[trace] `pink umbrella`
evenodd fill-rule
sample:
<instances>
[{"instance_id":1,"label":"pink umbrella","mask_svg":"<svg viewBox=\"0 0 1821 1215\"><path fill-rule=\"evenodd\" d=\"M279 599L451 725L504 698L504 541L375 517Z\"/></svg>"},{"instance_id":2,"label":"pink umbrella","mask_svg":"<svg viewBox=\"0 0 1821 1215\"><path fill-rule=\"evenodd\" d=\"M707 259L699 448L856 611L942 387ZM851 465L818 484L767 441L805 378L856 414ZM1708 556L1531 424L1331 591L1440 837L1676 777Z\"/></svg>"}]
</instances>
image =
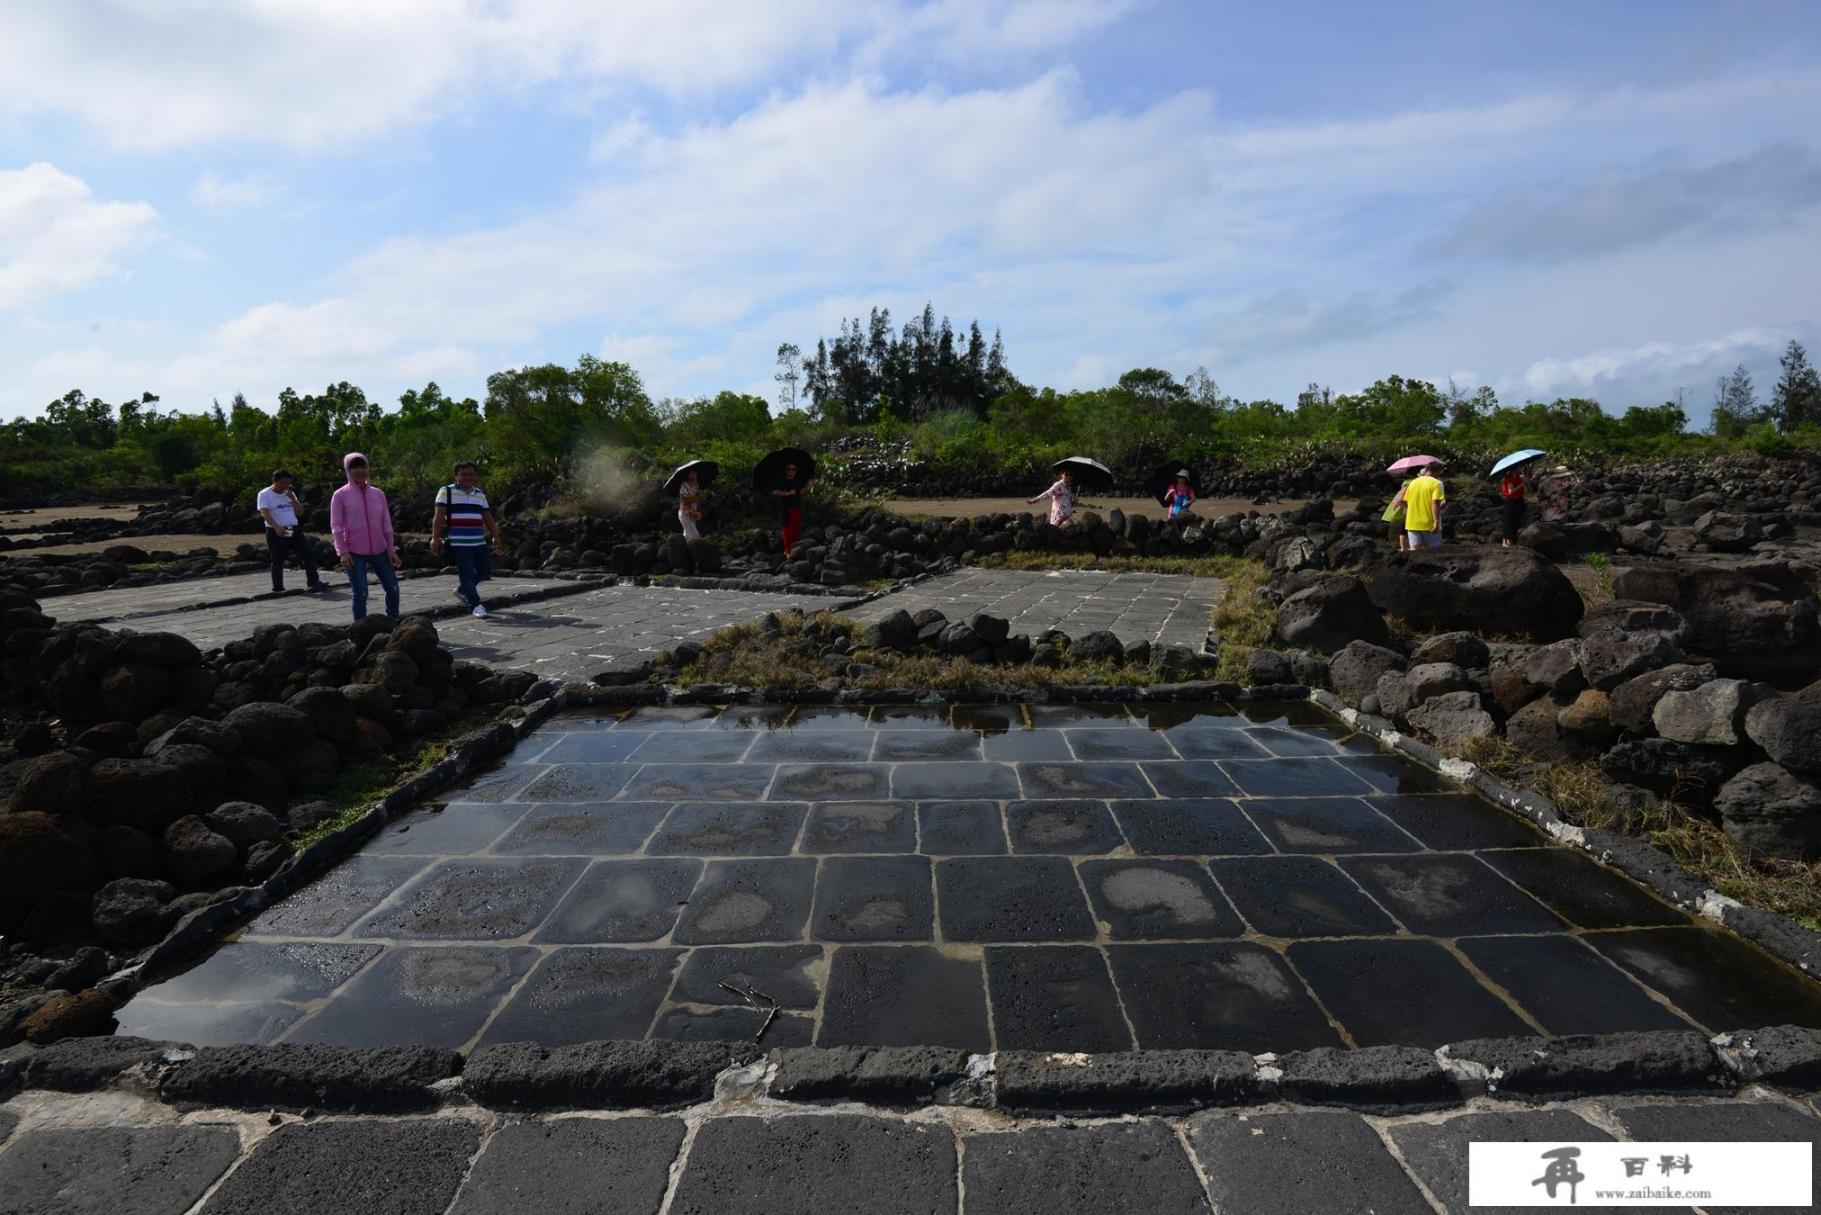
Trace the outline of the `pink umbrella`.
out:
<instances>
[{"instance_id":1,"label":"pink umbrella","mask_svg":"<svg viewBox=\"0 0 1821 1215\"><path fill-rule=\"evenodd\" d=\"M1386 472L1395 473L1441 463L1440 458L1428 455L1416 455L1402 458L1388 466Z\"/></svg>"}]
</instances>

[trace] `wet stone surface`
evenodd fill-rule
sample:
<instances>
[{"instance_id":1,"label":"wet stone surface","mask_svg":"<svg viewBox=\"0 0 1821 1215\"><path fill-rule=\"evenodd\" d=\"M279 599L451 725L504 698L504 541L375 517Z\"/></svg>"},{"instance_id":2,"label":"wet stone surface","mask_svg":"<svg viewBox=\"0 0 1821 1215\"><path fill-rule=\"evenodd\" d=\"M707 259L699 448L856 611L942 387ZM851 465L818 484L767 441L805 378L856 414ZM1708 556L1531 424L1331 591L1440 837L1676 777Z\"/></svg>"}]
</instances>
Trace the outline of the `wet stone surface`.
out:
<instances>
[{"instance_id":1,"label":"wet stone surface","mask_svg":"<svg viewBox=\"0 0 1821 1215\"><path fill-rule=\"evenodd\" d=\"M1557 845L1523 821L1371 746L1308 704L657 708L552 718L499 767L387 827L359 854L264 913L200 963L147 988L118 1013L122 1031L199 1044L271 1041L443 1045L608 1038L760 1039L761 1046L871 1044L1081 1051L1192 1047L1284 1051L1317 1046L1430 1045L1475 1036L1821 1024L1821 988L1728 933L1695 922L1613 871Z\"/></svg>"}]
</instances>

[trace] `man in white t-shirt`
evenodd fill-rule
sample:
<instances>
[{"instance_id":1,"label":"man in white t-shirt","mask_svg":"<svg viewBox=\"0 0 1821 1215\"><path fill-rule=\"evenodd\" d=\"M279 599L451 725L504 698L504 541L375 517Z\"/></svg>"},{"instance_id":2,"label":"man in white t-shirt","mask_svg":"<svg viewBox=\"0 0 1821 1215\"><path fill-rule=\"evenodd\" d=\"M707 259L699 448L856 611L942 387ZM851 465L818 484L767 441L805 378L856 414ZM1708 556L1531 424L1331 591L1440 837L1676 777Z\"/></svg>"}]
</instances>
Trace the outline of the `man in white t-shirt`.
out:
<instances>
[{"instance_id":1,"label":"man in white t-shirt","mask_svg":"<svg viewBox=\"0 0 1821 1215\"><path fill-rule=\"evenodd\" d=\"M308 590L324 590L327 586L320 578L308 541L300 526L301 504L293 491L293 476L287 469L274 470L271 485L257 492L256 506L265 523L265 535L271 562L272 589L275 593L284 591L283 576L287 552L296 555L304 568Z\"/></svg>"}]
</instances>

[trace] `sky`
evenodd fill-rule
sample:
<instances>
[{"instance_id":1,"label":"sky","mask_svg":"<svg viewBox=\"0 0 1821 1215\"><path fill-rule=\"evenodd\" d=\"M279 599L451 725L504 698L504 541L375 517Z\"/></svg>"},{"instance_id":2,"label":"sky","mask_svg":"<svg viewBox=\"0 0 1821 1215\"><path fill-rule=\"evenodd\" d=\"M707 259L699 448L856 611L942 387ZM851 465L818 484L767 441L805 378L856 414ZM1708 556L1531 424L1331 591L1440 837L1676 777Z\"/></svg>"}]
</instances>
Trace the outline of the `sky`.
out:
<instances>
[{"instance_id":1,"label":"sky","mask_svg":"<svg viewBox=\"0 0 1821 1215\"><path fill-rule=\"evenodd\" d=\"M490 371L592 355L631 363L655 398L739 390L773 397L778 344L812 345L876 304L905 320L923 307L1002 332L1011 368L1027 383L1099 387L1131 367L1206 368L1229 394L1290 402L1311 381L1348 392L1389 374L1494 389L1505 403L1592 395L1611 410L1681 398L1695 423L1707 419L1717 377L1744 363L1766 397L1786 342L1821 343L1821 4L1622 0L1239 4L1205 0L615 0L10 0L0 8L0 418L35 412L73 387L114 401L149 390L184 411L349 380L385 404L429 381L479 399Z\"/></svg>"}]
</instances>

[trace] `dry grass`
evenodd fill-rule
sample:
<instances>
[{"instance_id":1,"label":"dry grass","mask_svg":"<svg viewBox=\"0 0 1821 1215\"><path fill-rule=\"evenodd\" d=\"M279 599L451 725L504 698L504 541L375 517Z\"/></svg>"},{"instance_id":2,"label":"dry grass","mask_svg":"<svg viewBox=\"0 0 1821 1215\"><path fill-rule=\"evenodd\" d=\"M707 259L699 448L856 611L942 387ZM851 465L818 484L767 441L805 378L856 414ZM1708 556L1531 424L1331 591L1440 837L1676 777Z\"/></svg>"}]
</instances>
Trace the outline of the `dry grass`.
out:
<instances>
[{"instance_id":1,"label":"dry grass","mask_svg":"<svg viewBox=\"0 0 1821 1215\"><path fill-rule=\"evenodd\" d=\"M1612 805L1605 795L1605 782L1593 761L1537 761L1501 738L1479 740L1460 756L1505 779L1532 789L1553 800L1566 820L1582 826L1609 830L1648 842L1717 891L1748 905L1790 916L1811 929L1821 931L1821 864L1749 858L1715 823L1674 802L1658 801L1643 811L1626 811Z\"/></svg>"},{"instance_id":2,"label":"dry grass","mask_svg":"<svg viewBox=\"0 0 1821 1215\"><path fill-rule=\"evenodd\" d=\"M1275 609L1257 593L1269 581L1270 571L1262 562L1246 558L1224 557L1214 559L1221 563L1222 592L1212 610L1211 621L1219 643L1216 679L1242 683L1247 682L1247 667L1254 650L1268 646L1275 621Z\"/></svg>"},{"instance_id":3,"label":"dry grass","mask_svg":"<svg viewBox=\"0 0 1821 1215\"><path fill-rule=\"evenodd\" d=\"M1047 668L1028 664L986 665L946 656L870 650L857 646L864 627L853 620L827 612L811 616L793 612L778 614L779 630L772 634L751 623L731 626L712 635L705 644L701 658L678 671L678 684L712 683L761 688L801 689L814 687L829 674L820 657L837 636L846 636L851 647L849 659L875 667L873 673L849 681L850 686L862 688L912 688L922 690L991 689L1020 690L1079 683L1104 683L1135 687L1156 682L1159 676L1148 666L1120 667L1104 662L1083 662L1065 658L1059 667Z\"/></svg>"}]
</instances>

